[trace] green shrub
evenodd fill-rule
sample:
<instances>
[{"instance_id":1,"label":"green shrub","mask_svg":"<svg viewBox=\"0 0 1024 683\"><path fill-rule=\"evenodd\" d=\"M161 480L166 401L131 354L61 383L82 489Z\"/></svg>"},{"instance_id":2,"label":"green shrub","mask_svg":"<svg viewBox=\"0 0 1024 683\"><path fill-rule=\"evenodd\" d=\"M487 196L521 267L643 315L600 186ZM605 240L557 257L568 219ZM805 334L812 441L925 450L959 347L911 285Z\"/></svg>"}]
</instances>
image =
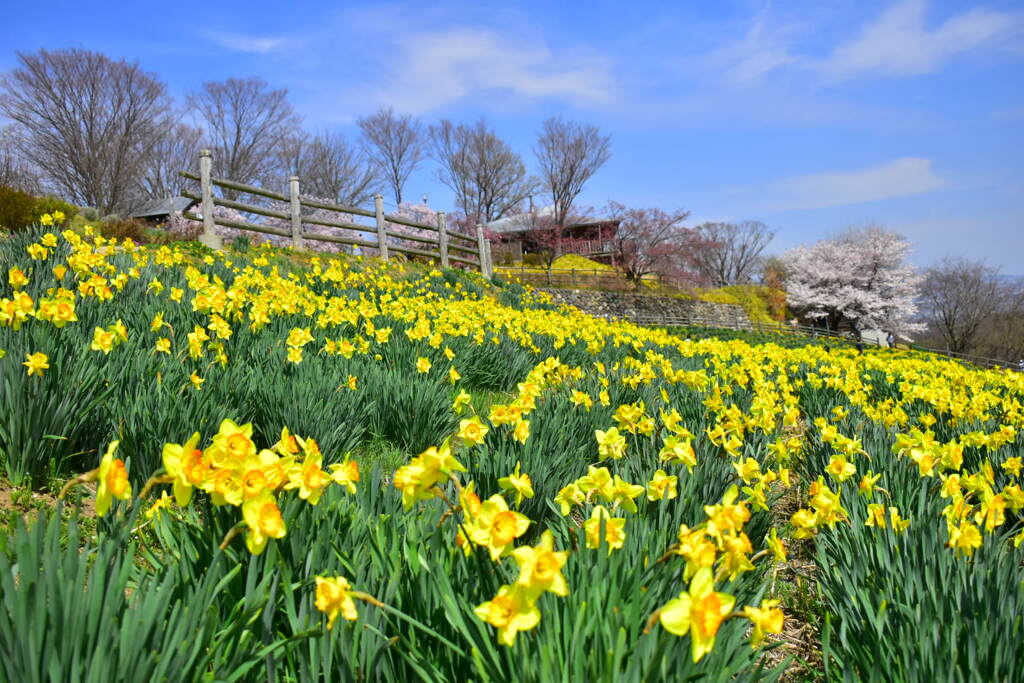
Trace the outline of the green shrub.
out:
<instances>
[{"instance_id":1,"label":"green shrub","mask_svg":"<svg viewBox=\"0 0 1024 683\"><path fill-rule=\"evenodd\" d=\"M122 219L115 216L106 218L97 226L100 233L106 238L121 240L128 238L137 243L145 243L148 241L147 226L145 223L131 218Z\"/></svg>"},{"instance_id":2,"label":"green shrub","mask_svg":"<svg viewBox=\"0 0 1024 683\"><path fill-rule=\"evenodd\" d=\"M78 211L77 207L59 198L50 196L36 198L34 210L36 215L33 222L37 222L42 215L58 212L63 213L67 222L76 215Z\"/></svg>"},{"instance_id":3,"label":"green shrub","mask_svg":"<svg viewBox=\"0 0 1024 683\"><path fill-rule=\"evenodd\" d=\"M523 255L522 262L524 266L546 266L544 255L535 253L527 253Z\"/></svg>"},{"instance_id":4,"label":"green shrub","mask_svg":"<svg viewBox=\"0 0 1024 683\"><path fill-rule=\"evenodd\" d=\"M247 235L238 235L231 241L231 247L236 251L243 253L248 251L252 247L251 238Z\"/></svg>"},{"instance_id":5,"label":"green shrub","mask_svg":"<svg viewBox=\"0 0 1024 683\"><path fill-rule=\"evenodd\" d=\"M19 232L39 223L42 215L51 214L58 211L63 213L68 221L75 216L78 208L62 200L51 196L36 197L28 193L8 187L0 186L0 230L12 232Z\"/></svg>"},{"instance_id":6,"label":"green shrub","mask_svg":"<svg viewBox=\"0 0 1024 683\"><path fill-rule=\"evenodd\" d=\"M35 212L36 199L30 194L12 188L0 186L0 229L11 232L18 232L25 229L38 221L39 216Z\"/></svg>"}]
</instances>

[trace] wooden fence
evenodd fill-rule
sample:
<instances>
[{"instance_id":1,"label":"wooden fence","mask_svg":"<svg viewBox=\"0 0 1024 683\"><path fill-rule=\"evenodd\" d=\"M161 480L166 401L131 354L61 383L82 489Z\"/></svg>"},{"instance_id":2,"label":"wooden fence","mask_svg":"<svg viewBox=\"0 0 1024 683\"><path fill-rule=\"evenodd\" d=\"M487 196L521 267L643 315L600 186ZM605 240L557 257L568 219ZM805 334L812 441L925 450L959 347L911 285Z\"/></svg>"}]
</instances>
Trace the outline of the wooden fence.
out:
<instances>
[{"instance_id":1,"label":"wooden fence","mask_svg":"<svg viewBox=\"0 0 1024 683\"><path fill-rule=\"evenodd\" d=\"M306 240L377 249L381 258L388 261L391 252L436 259L444 269L455 263L478 268L485 277L491 277L490 246L481 226L477 225L475 238L456 232L448 232L444 212L438 212L436 225L415 221L402 216L384 214L382 195L375 195L374 210L350 207L301 196L299 178L293 175L289 180L288 194L284 194L212 176L213 159L209 150L201 150L200 155L200 176L181 171L180 176L200 182L200 194L182 192L183 196L201 203L201 215L185 212L183 217L202 222L203 229L200 242L219 250L223 242L215 230L216 226L289 238L295 247L301 248ZM215 186L288 204L287 212L214 196ZM270 225L226 219L215 215L215 206L289 222L291 228L285 229ZM335 220L309 215L308 211L317 209L351 216L375 219L375 225L363 225L347 220ZM399 225L433 233L427 236L402 233L389 229L389 225ZM318 225L334 229L331 234L320 234L304 229L305 225ZM411 247L399 242L414 242L424 247ZM376 240L365 239L365 235L374 233Z\"/></svg>"}]
</instances>

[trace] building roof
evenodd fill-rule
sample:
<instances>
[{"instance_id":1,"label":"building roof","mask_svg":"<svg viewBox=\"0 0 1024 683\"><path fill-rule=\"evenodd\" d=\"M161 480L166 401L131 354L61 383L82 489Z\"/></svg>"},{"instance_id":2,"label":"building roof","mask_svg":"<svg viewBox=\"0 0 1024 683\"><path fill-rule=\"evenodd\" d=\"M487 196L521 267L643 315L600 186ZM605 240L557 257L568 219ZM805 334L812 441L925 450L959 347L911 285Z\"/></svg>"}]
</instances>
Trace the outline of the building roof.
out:
<instances>
[{"instance_id":1,"label":"building roof","mask_svg":"<svg viewBox=\"0 0 1024 683\"><path fill-rule=\"evenodd\" d=\"M551 205L535 209L529 212L507 216L485 224L485 228L492 232L499 233L512 233L523 232L534 229L536 219L551 218L554 214L554 206ZM568 228L613 222L608 219L593 217L574 217Z\"/></svg>"},{"instance_id":2,"label":"building roof","mask_svg":"<svg viewBox=\"0 0 1024 683\"><path fill-rule=\"evenodd\" d=\"M179 213L188 209L195 201L185 197L174 197L154 200L147 203L132 215L133 218L146 218L164 216L171 214L172 212Z\"/></svg>"}]
</instances>

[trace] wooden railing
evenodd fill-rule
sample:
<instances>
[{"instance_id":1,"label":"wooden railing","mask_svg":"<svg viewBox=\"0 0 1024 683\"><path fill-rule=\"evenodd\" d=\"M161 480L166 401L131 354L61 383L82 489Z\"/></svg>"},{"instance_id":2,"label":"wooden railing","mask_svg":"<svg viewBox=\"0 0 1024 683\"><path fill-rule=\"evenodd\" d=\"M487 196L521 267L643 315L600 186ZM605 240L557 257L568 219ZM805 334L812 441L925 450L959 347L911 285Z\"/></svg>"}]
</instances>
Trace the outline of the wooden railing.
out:
<instances>
[{"instance_id":1,"label":"wooden railing","mask_svg":"<svg viewBox=\"0 0 1024 683\"><path fill-rule=\"evenodd\" d=\"M222 240L215 230L216 226L277 236L291 239L293 247L301 248L306 240L377 249L382 259L388 260L391 252L436 259L444 269L456 263L479 268L485 277L491 277L490 247L481 226L477 226L475 238L447 230L445 214L438 211L436 226L383 212L383 196L376 194L373 210L347 206L301 196L299 177L291 176L287 195L225 179L215 178L212 174L212 156L208 149L200 152L200 176L181 171L180 176L199 182L200 194L182 192L183 196L201 203L201 214L183 212L185 218L202 222L203 228L200 241L213 248L221 249ZM214 195L214 186L288 204L287 211L231 200ZM289 222L289 229L258 223L228 219L215 214L215 206ZM373 218L375 225L366 225L347 220L336 220L310 215L302 209L317 209L347 216ZM393 231L388 225L399 225L430 233L426 236ZM306 230L305 225L317 225L334 229L331 233L323 234ZM412 247L400 242L423 244L424 248ZM375 233L376 241L365 238Z\"/></svg>"}]
</instances>

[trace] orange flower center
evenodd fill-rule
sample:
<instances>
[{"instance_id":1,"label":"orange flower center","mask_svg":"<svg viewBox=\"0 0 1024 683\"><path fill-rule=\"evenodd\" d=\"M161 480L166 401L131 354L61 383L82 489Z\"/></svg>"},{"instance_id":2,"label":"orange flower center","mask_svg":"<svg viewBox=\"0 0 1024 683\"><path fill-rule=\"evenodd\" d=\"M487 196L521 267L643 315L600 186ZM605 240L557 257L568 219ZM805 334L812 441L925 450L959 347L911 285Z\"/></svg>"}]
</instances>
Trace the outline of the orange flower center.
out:
<instances>
[{"instance_id":1,"label":"orange flower center","mask_svg":"<svg viewBox=\"0 0 1024 683\"><path fill-rule=\"evenodd\" d=\"M107 488L115 498L121 498L125 495L128 485L128 476L123 461L119 459L115 459L107 473L106 482Z\"/></svg>"},{"instance_id":2,"label":"orange flower center","mask_svg":"<svg viewBox=\"0 0 1024 683\"><path fill-rule=\"evenodd\" d=\"M280 534L284 526L283 519L279 509L276 504L272 502L268 502L261 506L259 513L259 524L260 530L264 535L273 536Z\"/></svg>"},{"instance_id":3,"label":"orange flower center","mask_svg":"<svg viewBox=\"0 0 1024 683\"><path fill-rule=\"evenodd\" d=\"M203 460L203 452L198 449L193 449L186 454L183 466L183 470L190 483L194 485L200 483L205 477L206 466Z\"/></svg>"},{"instance_id":4,"label":"orange flower center","mask_svg":"<svg viewBox=\"0 0 1024 683\"><path fill-rule=\"evenodd\" d=\"M227 449L230 455L234 458L240 458L246 455L252 442L244 434L236 433L228 437L227 442Z\"/></svg>"},{"instance_id":5,"label":"orange flower center","mask_svg":"<svg viewBox=\"0 0 1024 683\"><path fill-rule=\"evenodd\" d=\"M716 593L711 593L696 601L693 610L693 619L694 627L700 630L700 634L706 638L710 638L716 634L722 620L721 609L721 603Z\"/></svg>"},{"instance_id":6,"label":"orange flower center","mask_svg":"<svg viewBox=\"0 0 1024 683\"><path fill-rule=\"evenodd\" d=\"M503 511L496 515L493 522L491 531L492 541L495 546L505 546L512 542L516 536L517 524L515 513L508 511Z\"/></svg>"},{"instance_id":7,"label":"orange flower center","mask_svg":"<svg viewBox=\"0 0 1024 683\"><path fill-rule=\"evenodd\" d=\"M323 488L327 482L327 477L321 468L315 464L311 464L306 466L303 473L304 477L304 482L307 488L312 489L316 489Z\"/></svg>"},{"instance_id":8,"label":"orange flower center","mask_svg":"<svg viewBox=\"0 0 1024 683\"><path fill-rule=\"evenodd\" d=\"M246 495L254 495L260 492L267 485L267 480L264 474L261 470L255 469L247 471L243 480Z\"/></svg>"},{"instance_id":9,"label":"orange flower center","mask_svg":"<svg viewBox=\"0 0 1024 683\"><path fill-rule=\"evenodd\" d=\"M561 568L556 557L553 552L544 552L538 557L535 569L534 574L539 581L546 582L553 581Z\"/></svg>"}]
</instances>

